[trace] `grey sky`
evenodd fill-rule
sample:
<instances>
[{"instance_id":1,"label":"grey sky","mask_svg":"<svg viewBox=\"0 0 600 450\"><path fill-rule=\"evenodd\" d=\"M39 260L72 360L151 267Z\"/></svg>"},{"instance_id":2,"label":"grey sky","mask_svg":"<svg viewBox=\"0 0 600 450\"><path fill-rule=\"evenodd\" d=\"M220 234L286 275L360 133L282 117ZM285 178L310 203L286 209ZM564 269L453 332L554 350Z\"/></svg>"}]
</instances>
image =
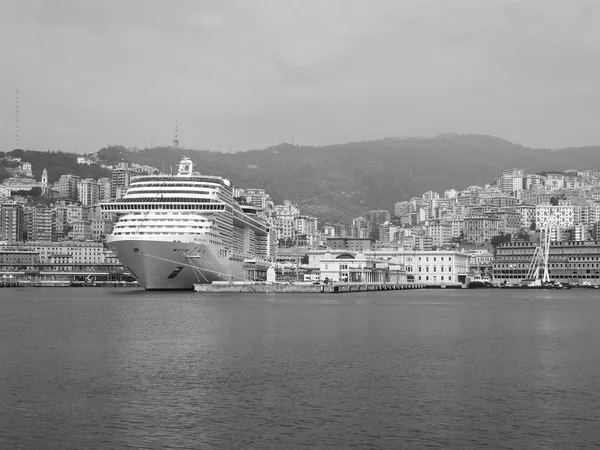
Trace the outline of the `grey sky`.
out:
<instances>
[{"instance_id":1,"label":"grey sky","mask_svg":"<svg viewBox=\"0 0 600 450\"><path fill-rule=\"evenodd\" d=\"M506 0L385 0L210 1L0 0L0 150L14 148L15 88L20 92L21 148L92 152L108 144L144 147L171 143L175 119L179 120L181 145L187 147L238 151L269 146L273 140L316 145L375 139L386 136L430 136L445 132L493 134L531 147L558 147L600 144L600 2L571 0L510 1Z\"/></svg>"}]
</instances>

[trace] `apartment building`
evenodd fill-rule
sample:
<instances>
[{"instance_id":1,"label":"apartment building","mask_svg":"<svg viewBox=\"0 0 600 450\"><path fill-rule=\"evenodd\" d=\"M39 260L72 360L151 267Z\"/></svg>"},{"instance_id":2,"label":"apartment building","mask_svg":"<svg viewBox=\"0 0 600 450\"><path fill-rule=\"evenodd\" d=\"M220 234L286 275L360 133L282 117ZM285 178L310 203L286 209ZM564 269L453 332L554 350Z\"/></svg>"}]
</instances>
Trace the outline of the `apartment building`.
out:
<instances>
[{"instance_id":1,"label":"apartment building","mask_svg":"<svg viewBox=\"0 0 600 450\"><path fill-rule=\"evenodd\" d=\"M541 205L536 205L535 222L538 229L544 226L548 221L551 216L556 220L557 226L561 229L568 229L573 227L574 223L574 209L572 205L558 205L545 204Z\"/></svg>"},{"instance_id":2,"label":"apartment building","mask_svg":"<svg viewBox=\"0 0 600 450\"><path fill-rule=\"evenodd\" d=\"M481 216L477 216L473 217L466 217L464 220L464 239L468 242L478 244L482 244L490 240L495 236L499 235L501 223L501 219L495 217Z\"/></svg>"},{"instance_id":3,"label":"apartment building","mask_svg":"<svg viewBox=\"0 0 600 450\"><path fill-rule=\"evenodd\" d=\"M0 204L0 241L4 241L10 243L14 243L23 241L25 229L24 212L22 205L12 202L8 202Z\"/></svg>"}]
</instances>

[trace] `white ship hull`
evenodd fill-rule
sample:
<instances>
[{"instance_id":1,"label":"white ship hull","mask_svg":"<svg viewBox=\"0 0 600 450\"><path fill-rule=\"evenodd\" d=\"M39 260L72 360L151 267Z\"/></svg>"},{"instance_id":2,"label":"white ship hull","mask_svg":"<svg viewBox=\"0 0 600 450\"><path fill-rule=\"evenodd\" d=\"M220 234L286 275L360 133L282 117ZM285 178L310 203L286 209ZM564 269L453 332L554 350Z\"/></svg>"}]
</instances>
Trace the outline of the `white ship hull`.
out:
<instances>
[{"instance_id":1,"label":"white ship hull","mask_svg":"<svg viewBox=\"0 0 600 450\"><path fill-rule=\"evenodd\" d=\"M106 241L110 249L116 253L120 261L131 273L137 280L140 285L149 290L192 290L194 284L212 283L214 281L228 281L244 279L243 262L224 258L218 258L218 251L211 245L205 244L160 240L125 239L115 236L109 236Z\"/></svg>"}]
</instances>

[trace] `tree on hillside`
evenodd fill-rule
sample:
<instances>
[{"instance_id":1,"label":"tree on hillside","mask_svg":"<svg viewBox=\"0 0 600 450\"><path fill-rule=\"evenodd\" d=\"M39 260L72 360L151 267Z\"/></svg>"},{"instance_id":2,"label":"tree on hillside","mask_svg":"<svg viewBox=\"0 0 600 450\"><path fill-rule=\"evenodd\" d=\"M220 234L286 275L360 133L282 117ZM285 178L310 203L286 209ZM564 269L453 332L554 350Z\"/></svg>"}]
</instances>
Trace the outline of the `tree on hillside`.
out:
<instances>
[{"instance_id":1,"label":"tree on hillside","mask_svg":"<svg viewBox=\"0 0 600 450\"><path fill-rule=\"evenodd\" d=\"M515 236L516 239L524 241L530 241L530 237L528 232L524 230L520 230Z\"/></svg>"},{"instance_id":2,"label":"tree on hillside","mask_svg":"<svg viewBox=\"0 0 600 450\"><path fill-rule=\"evenodd\" d=\"M130 152L123 146L119 145L117 146L109 146L103 148L97 152L98 158L99 160L104 162L109 165L115 165L123 161L128 161Z\"/></svg>"},{"instance_id":3,"label":"tree on hillside","mask_svg":"<svg viewBox=\"0 0 600 450\"><path fill-rule=\"evenodd\" d=\"M499 234L501 235L494 236L491 240L491 245L495 247L503 243L512 241L511 240L511 234L509 233L504 234L504 233Z\"/></svg>"}]
</instances>

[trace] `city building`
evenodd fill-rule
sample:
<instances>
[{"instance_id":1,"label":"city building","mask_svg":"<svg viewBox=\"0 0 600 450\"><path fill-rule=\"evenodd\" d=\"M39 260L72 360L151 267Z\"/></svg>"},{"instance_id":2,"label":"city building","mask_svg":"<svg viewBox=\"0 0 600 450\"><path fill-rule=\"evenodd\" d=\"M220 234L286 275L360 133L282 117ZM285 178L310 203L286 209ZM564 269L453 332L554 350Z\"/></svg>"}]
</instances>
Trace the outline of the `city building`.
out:
<instances>
[{"instance_id":1,"label":"city building","mask_svg":"<svg viewBox=\"0 0 600 450\"><path fill-rule=\"evenodd\" d=\"M111 174L111 200L122 198L125 194L128 188L132 178L138 174L138 173L126 167L122 166L121 167L114 169Z\"/></svg>"},{"instance_id":2,"label":"city building","mask_svg":"<svg viewBox=\"0 0 600 450\"><path fill-rule=\"evenodd\" d=\"M70 174L62 175L61 176L58 181L58 187L59 197L63 199L78 200L78 193L77 189L79 184L80 179L78 176Z\"/></svg>"},{"instance_id":3,"label":"city building","mask_svg":"<svg viewBox=\"0 0 600 450\"><path fill-rule=\"evenodd\" d=\"M373 240L368 238L327 238L326 245L329 249L334 250L346 250L354 252L362 252L370 250L373 246Z\"/></svg>"},{"instance_id":4,"label":"city building","mask_svg":"<svg viewBox=\"0 0 600 450\"><path fill-rule=\"evenodd\" d=\"M248 203L253 204L258 208L262 210L265 210L270 199L270 194L266 193L264 189L245 189L243 195Z\"/></svg>"},{"instance_id":5,"label":"city building","mask_svg":"<svg viewBox=\"0 0 600 450\"><path fill-rule=\"evenodd\" d=\"M35 206L37 207L30 208L28 212L27 241L57 241L56 226L56 211L54 208L46 206Z\"/></svg>"},{"instance_id":6,"label":"city building","mask_svg":"<svg viewBox=\"0 0 600 450\"><path fill-rule=\"evenodd\" d=\"M446 282L461 283L466 283L466 278L469 271L469 254L463 252L448 250L416 251L405 251L400 254L400 262L404 265L407 275L408 282L431 284L438 284Z\"/></svg>"},{"instance_id":7,"label":"city building","mask_svg":"<svg viewBox=\"0 0 600 450\"><path fill-rule=\"evenodd\" d=\"M25 227L24 214L24 210L22 205L12 202L8 202L0 204L0 241L11 243L22 242L24 238Z\"/></svg>"},{"instance_id":8,"label":"city building","mask_svg":"<svg viewBox=\"0 0 600 450\"><path fill-rule=\"evenodd\" d=\"M79 220L73 222L73 226L72 235L73 240L81 241L90 240L92 239L92 222L88 220Z\"/></svg>"},{"instance_id":9,"label":"city building","mask_svg":"<svg viewBox=\"0 0 600 450\"><path fill-rule=\"evenodd\" d=\"M82 205L89 206L97 204L99 201L100 195L99 197L100 186L95 180L90 178L85 178L87 179L80 180L78 187L78 200Z\"/></svg>"},{"instance_id":10,"label":"city building","mask_svg":"<svg viewBox=\"0 0 600 450\"><path fill-rule=\"evenodd\" d=\"M556 221L557 226L562 230L572 228L574 224L574 209L572 205L559 205L543 204L541 205L536 205L535 222L538 230L545 225L552 215L554 221Z\"/></svg>"},{"instance_id":11,"label":"city building","mask_svg":"<svg viewBox=\"0 0 600 450\"><path fill-rule=\"evenodd\" d=\"M465 217L464 222L464 228L463 233L465 241L477 244L482 244L490 240L495 236L499 235L501 219L493 217L483 216L477 216L473 217Z\"/></svg>"},{"instance_id":12,"label":"city building","mask_svg":"<svg viewBox=\"0 0 600 450\"><path fill-rule=\"evenodd\" d=\"M327 282L362 283L373 283L377 284L388 283L402 284L406 283L406 273L403 267L400 263L397 258L388 260L365 255L365 253L359 252L326 252L319 257L319 262L320 282Z\"/></svg>"},{"instance_id":13,"label":"city building","mask_svg":"<svg viewBox=\"0 0 600 450\"><path fill-rule=\"evenodd\" d=\"M596 284L600 283L600 241L567 241L565 242L551 242L548 263L550 279L562 282L580 283L585 280ZM519 283L527 278L529 268L538 243L530 242L507 242L496 247L493 265L493 281L499 283Z\"/></svg>"},{"instance_id":14,"label":"city building","mask_svg":"<svg viewBox=\"0 0 600 450\"><path fill-rule=\"evenodd\" d=\"M111 178L101 178L97 180L98 188L98 202L105 202L110 201L111 197Z\"/></svg>"},{"instance_id":15,"label":"city building","mask_svg":"<svg viewBox=\"0 0 600 450\"><path fill-rule=\"evenodd\" d=\"M435 221L430 221L425 227L426 231L426 235L431 238L432 242L431 241L432 246L436 247L440 247L443 245L451 242L453 235L453 228L452 224L445 221L437 220Z\"/></svg>"}]
</instances>

